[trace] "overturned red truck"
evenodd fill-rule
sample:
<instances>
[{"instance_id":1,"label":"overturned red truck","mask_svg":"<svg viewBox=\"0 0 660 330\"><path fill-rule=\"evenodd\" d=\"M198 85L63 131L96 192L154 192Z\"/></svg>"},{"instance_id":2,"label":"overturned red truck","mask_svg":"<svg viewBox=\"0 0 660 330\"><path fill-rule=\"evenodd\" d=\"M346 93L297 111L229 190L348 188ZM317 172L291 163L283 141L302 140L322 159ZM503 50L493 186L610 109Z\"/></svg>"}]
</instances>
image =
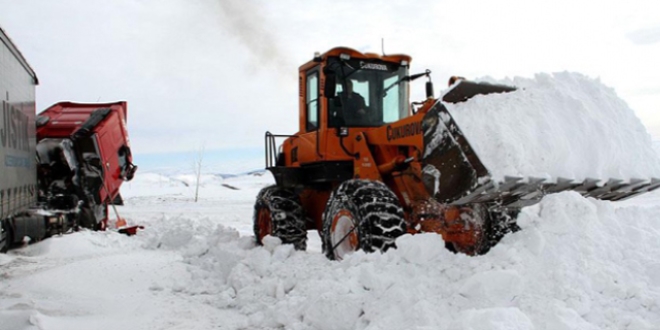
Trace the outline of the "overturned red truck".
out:
<instances>
[{"instance_id":1,"label":"overturned red truck","mask_svg":"<svg viewBox=\"0 0 660 330\"><path fill-rule=\"evenodd\" d=\"M126 102L88 104L68 102L57 103L35 116L35 87L38 83L36 74L6 34L0 29L0 90L1 100L0 135L0 251L5 251L26 237L36 240L82 227L101 230L107 226L110 205L122 203L119 191L122 182L131 180L137 168L133 163L126 125L127 111Z\"/></svg>"},{"instance_id":2,"label":"overturned red truck","mask_svg":"<svg viewBox=\"0 0 660 330\"><path fill-rule=\"evenodd\" d=\"M127 106L125 102L98 104L87 104L67 102L61 102L50 107L38 115L36 120L37 152L37 168L40 199L47 209L64 210L78 209L77 224L87 228L106 229L109 204L122 204L119 190L121 183L132 179L137 167L133 164L126 124Z\"/></svg>"}]
</instances>

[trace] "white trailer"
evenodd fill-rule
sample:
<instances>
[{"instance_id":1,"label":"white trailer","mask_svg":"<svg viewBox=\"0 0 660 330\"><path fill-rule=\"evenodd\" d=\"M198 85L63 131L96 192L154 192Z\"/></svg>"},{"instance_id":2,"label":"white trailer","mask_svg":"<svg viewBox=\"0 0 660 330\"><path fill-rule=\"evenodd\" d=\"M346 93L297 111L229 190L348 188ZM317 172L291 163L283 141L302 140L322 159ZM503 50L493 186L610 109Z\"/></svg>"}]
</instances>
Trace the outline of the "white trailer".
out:
<instances>
[{"instance_id":1,"label":"white trailer","mask_svg":"<svg viewBox=\"0 0 660 330\"><path fill-rule=\"evenodd\" d=\"M38 80L35 73L17 48L4 31L0 28L0 137L0 220L2 227L0 238L0 250L5 250L16 240L22 239L23 236L32 236L42 237L45 232L45 226L43 217L30 216L28 210L36 206L38 194L35 154L36 141L35 132L35 90Z\"/></svg>"}]
</instances>

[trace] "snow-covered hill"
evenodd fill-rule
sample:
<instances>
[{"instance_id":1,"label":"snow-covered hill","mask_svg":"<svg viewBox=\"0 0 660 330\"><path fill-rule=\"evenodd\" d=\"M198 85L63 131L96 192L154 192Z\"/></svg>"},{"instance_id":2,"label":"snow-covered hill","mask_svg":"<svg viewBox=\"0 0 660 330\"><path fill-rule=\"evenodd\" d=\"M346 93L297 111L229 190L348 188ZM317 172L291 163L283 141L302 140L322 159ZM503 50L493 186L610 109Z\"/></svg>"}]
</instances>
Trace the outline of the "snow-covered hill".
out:
<instances>
[{"instance_id":1,"label":"snow-covered hill","mask_svg":"<svg viewBox=\"0 0 660 330\"><path fill-rule=\"evenodd\" d=\"M270 174L225 177L211 174L203 175L199 202L193 202L194 188L191 174L138 173L133 181L121 188L126 205L117 209L128 222L146 227L132 238L110 231L98 232L85 231L53 238L0 255L0 329L439 329L462 330L491 329L550 330L573 329L660 329L660 192L652 192L627 201L613 203L584 198L572 191L548 196L538 204L524 209L518 219L522 230L506 237L485 256L471 257L447 251L439 234L405 235L397 240L398 249L382 254L356 253L341 261L329 261L322 255L317 232L308 232L310 240L308 251L297 251L268 236L264 247L255 247L252 229L252 208L257 191L273 182ZM657 164L638 164L656 158L645 132L612 133L590 140L586 150L579 147L590 135L580 135L568 153L590 150L604 158L614 142L628 147L624 154L651 155L626 165L652 172ZM588 90L603 91L600 83L587 79L570 79L576 88L566 89L561 77L526 81L526 104L551 103L575 91L586 97ZM620 105L611 111L589 112L590 120L580 119L582 127L598 132L632 127L631 109ZM517 148L516 154L496 161L523 160L519 164L542 161L524 140L507 139ZM572 132L570 119L561 128L550 123L537 133L548 140ZM494 115L488 124L494 128L510 125L511 115ZM603 168L590 157L583 162L565 162L573 166ZM450 109L464 122L471 110L467 102L462 109ZM557 98L545 102L544 83L549 81ZM510 162L501 166L494 162L487 164L495 174L505 166L520 168ZM530 115L525 120L539 119L534 125L541 125L547 117ZM491 138L492 148L501 148L502 139ZM608 94L606 104L618 104L614 96ZM488 139L477 141L481 135L475 134L474 144L487 143ZM605 118L615 113L621 118L613 121ZM567 111L558 107L544 111ZM619 141L611 142L607 137L618 137ZM620 152L609 156L618 159ZM474 104L485 104L483 98Z\"/></svg>"}]
</instances>

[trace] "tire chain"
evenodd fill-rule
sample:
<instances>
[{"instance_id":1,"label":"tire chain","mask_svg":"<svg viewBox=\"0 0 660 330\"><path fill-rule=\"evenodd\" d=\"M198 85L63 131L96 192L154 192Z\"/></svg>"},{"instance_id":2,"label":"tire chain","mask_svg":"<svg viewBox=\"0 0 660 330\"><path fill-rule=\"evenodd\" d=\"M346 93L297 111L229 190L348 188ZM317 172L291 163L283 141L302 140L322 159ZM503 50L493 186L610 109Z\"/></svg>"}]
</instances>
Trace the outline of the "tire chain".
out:
<instances>
[{"instance_id":1,"label":"tire chain","mask_svg":"<svg viewBox=\"0 0 660 330\"><path fill-rule=\"evenodd\" d=\"M270 186L261 190L257 197L254 213L254 231L257 244L262 244L259 238L258 211L262 208L268 208L271 214L272 228L273 236L280 238L283 244L293 244L296 250L305 250L307 245L307 235L305 219L302 207L297 196L290 191L274 186Z\"/></svg>"},{"instance_id":2,"label":"tire chain","mask_svg":"<svg viewBox=\"0 0 660 330\"><path fill-rule=\"evenodd\" d=\"M343 205L347 205L358 219L359 248L367 252L373 252L377 250L386 251L390 248L395 246L395 239L406 232L406 225L404 220L403 211L399 204L398 198L394 194L386 185L378 181L356 180L348 180L343 183L331 194L323 216L324 220L323 233L323 249L329 258L334 259L334 253L330 236L331 219L326 219Z\"/></svg>"}]
</instances>

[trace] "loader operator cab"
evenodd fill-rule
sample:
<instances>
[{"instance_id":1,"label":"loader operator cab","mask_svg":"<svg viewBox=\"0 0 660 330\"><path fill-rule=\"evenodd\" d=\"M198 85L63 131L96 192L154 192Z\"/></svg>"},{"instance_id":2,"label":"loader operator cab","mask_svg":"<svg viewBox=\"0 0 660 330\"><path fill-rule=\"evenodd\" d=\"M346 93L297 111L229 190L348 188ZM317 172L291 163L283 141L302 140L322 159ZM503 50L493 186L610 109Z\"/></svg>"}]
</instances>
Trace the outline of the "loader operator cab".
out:
<instances>
[{"instance_id":1,"label":"loader operator cab","mask_svg":"<svg viewBox=\"0 0 660 330\"><path fill-rule=\"evenodd\" d=\"M328 58L325 71L326 77L326 84L334 84L334 91L330 87L325 94L328 99L328 127L378 127L384 124L397 121L409 115L407 100L408 90L408 84L404 78L408 73L407 65L376 60L353 59L339 57Z\"/></svg>"}]
</instances>

